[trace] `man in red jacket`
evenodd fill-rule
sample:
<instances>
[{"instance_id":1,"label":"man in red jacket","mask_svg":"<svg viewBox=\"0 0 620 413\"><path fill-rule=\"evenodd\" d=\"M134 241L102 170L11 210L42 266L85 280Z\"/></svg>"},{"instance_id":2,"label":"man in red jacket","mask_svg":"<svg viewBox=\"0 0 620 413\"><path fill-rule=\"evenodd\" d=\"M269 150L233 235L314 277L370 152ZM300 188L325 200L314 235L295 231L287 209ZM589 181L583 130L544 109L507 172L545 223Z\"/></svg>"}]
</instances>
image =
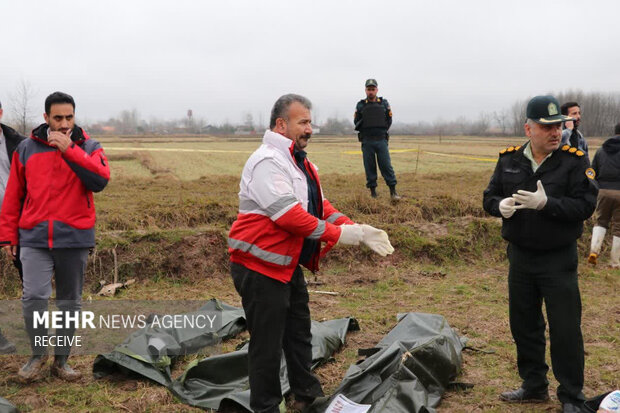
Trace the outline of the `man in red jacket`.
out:
<instances>
[{"instance_id":1,"label":"man in red jacket","mask_svg":"<svg viewBox=\"0 0 620 413\"><path fill-rule=\"evenodd\" d=\"M242 173L239 196L239 214L230 231L228 242L231 259L231 272L235 287L241 296L250 335L249 358L250 406L255 412L277 413L282 397L279 371L283 352L286 360L290 388L296 399L296 408L301 408L323 394L320 383L310 370L312 361L311 326L308 292L301 265L314 272L318 269L319 258L334 244L355 245L364 244L382 256L393 253L393 249L385 232L367 225L358 225L333 207L323 195L316 167L307 159L305 150L312 135L310 101L301 95L287 94L277 100L271 112L270 129L265 132L263 143L248 159ZM321 242L327 243L327 248L321 251Z\"/></svg>"},{"instance_id":2,"label":"man in red jacket","mask_svg":"<svg viewBox=\"0 0 620 413\"><path fill-rule=\"evenodd\" d=\"M56 340L48 340L48 330L34 321L35 312L42 313L47 311L49 298L52 292L51 279L55 277L57 306L62 313L69 312L73 317L80 310L83 283L89 249L95 246L95 212L92 193L100 191L106 186L110 176L108 162L100 145L75 124L75 103L72 97L62 92L55 92L45 99L45 123L33 130L30 138L23 141L14 152L7 187L0 214L0 243L10 258L16 259L18 244L23 268L23 286L22 301L25 324L32 350L32 357L17 373L23 381L28 382L42 378L48 355L45 344L49 341L71 342L75 329L69 322L60 321L63 327L55 331ZM78 379L81 375L67 364L71 345L57 345L51 371L53 375L69 381Z\"/></svg>"}]
</instances>

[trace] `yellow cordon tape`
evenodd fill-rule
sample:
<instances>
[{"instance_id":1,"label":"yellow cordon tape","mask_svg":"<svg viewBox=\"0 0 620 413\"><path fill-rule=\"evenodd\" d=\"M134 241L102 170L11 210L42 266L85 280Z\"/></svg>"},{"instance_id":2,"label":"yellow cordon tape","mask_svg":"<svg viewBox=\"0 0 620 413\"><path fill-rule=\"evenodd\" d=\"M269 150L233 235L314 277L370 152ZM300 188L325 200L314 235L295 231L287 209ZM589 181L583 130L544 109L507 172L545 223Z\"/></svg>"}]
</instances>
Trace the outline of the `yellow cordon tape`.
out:
<instances>
[{"instance_id":1,"label":"yellow cordon tape","mask_svg":"<svg viewBox=\"0 0 620 413\"><path fill-rule=\"evenodd\" d=\"M443 153L427 151L420 151L420 153L428 154L438 156L449 157L453 158L473 160L487 162L497 162L497 158L484 158L464 155L460 155ZM396 149L394 150L390 150L390 153L396 153L417 152L417 149ZM363 153L360 151L346 151L343 153L353 155L360 155Z\"/></svg>"},{"instance_id":2,"label":"yellow cordon tape","mask_svg":"<svg viewBox=\"0 0 620 413\"><path fill-rule=\"evenodd\" d=\"M166 152L211 153L239 153L250 154L254 151L225 150L203 149L166 148L155 148L133 147L105 147L104 151L143 151ZM460 155L426 151L420 151L420 153L428 154L438 156L472 160L486 162L495 162L498 160L494 158L484 158L464 155ZM398 153L417 152L417 149L394 149L389 151L392 153ZM353 151L343 151L342 153L349 155L361 155L362 151L357 150ZM319 152L322 153L330 153L328 152ZM320 153L318 152L310 152L313 153Z\"/></svg>"},{"instance_id":3,"label":"yellow cordon tape","mask_svg":"<svg viewBox=\"0 0 620 413\"><path fill-rule=\"evenodd\" d=\"M224 150L198 149L169 148L155 148L133 147L107 147L107 146L103 149L106 151L114 150L125 151L145 151L168 152L190 152L213 153L253 153L253 151L246 151Z\"/></svg>"}]
</instances>

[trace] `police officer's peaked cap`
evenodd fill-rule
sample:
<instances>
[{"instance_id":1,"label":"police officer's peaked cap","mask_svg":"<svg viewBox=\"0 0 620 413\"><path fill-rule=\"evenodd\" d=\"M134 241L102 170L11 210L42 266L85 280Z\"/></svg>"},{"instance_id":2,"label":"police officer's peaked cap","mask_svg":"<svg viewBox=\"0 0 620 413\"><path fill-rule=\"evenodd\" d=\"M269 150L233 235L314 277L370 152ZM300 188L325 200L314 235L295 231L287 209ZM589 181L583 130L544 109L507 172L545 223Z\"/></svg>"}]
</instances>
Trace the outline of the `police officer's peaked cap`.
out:
<instances>
[{"instance_id":1,"label":"police officer's peaked cap","mask_svg":"<svg viewBox=\"0 0 620 413\"><path fill-rule=\"evenodd\" d=\"M556 124L561 122L574 120L573 118L560 114L560 106L558 101L555 97L548 95L544 96L537 96L531 99L527 105L526 116L528 118L539 124Z\"/></svg>"},{"instance_id":2,"label":"police officer's peaked cap","mask_svg":"<svg viewBox=\"0 0 620 413\"><path fill-rule=\"evenodd\" d=\"M374 86L374 87L378 87L378 84L376 80L371 78L372 79L367 79L365 83L365 87Z\"/></svg>"}]
</instances>

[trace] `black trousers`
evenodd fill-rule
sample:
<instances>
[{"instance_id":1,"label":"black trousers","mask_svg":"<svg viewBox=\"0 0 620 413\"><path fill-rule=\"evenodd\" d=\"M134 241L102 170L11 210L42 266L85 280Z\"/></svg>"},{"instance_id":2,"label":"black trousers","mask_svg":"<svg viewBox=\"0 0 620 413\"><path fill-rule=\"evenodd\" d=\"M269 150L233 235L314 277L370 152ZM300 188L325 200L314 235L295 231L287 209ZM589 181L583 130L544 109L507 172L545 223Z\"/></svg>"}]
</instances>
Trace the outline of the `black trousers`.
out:
<instances>
[{"instance_id":1,"label":"black trousers","mask_svg":"<svg viewBox=\"0 0 620 413\"><path fill-rule=\"evenodd\" d=\"M377 163L385 181L388 186L393 186L397 184L396 177L391 162L387 139L381 139L363 138L361 147L363 155L363 160L367 182L366 185L367 188L375 188L377 185Z\"/></svg>"},{"instance_id":2,"label":"black trousers","mask_svg":"<svg viewBox=\"0 0 620 413\"><path fill-rule=\"evenodd\" d=\"M509 285L509 301L510 325L517 350L517 361L519 373L525 389L536 390L546 390L548 383L546 376L548 369L545 359L545 322L542 311L542 304L544 300L549 325L550 349L553 372L559 384L557 391L558 399L563 403L577 403L585 399L582 391L584 379L584 349L581 328L581 301L577 277L577 247L575 242L566 247L550 251L539 251L523 248L510 243L507 252L510 264L508 281Z\"/></svg>"},{"instance_id":3,"label":"black trousers","mask_svg":"<svg viewBox=\"0 0 620 413\"><path fill-rule=\"evenodd\" d=\"M231 263L231 272L235 287L241 297L250 335L249 358L250 406L255 412L266 413L279 413L278 406L282 399L280 376L280 367L283 350L287 366L289 383L293 394L299 399L312 399L323 395L321 385L318 379L311 371L312 353L311 318L308 304L309 298L306 284L301 267L297 267L290 282L286 284L251 270L239 264Z\"/></svg>"}]
</instances>

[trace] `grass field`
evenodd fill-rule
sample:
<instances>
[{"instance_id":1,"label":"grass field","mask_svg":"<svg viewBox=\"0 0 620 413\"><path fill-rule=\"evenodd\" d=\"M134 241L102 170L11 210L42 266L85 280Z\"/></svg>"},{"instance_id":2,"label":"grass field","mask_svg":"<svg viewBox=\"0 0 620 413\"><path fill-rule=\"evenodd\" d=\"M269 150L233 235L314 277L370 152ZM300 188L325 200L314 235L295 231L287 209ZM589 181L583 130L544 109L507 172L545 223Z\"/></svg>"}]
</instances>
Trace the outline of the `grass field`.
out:
<instances>
[{"instance_id":1,"label":"grass field","mask_svg":"<svg viewBox=\"0 0 620 413\"><path fill-rule=\"evenodd\" d=\"M437 137L394 137L389 142L403 200L397 204L390 203L387 188L380 182L378 200L371 199L366 190L359 144L354 137L316 137L310 142L309 157L319 167L325 194L333 204L356 221L386 229L396 250L394 254L384 259L363 248L336 247L325 259L319 274L306 274L309 280L324 283L312 289L335 292L339 295L310 294L310 306L314 320L351 316L358 318L362 330L349 334L346 345L335 357L335 361L316 370L327 394L336 389L349 365L357 361L357 349L371 347L394 326L397 312L417 311L442 314L459 333L468 337L472 346L495 351L491 354L465 351L462 377L457 380L475 384L470 391L448 391L437 412L507 412L558 411L559 404L553 393L551 402L536 406L502 404L497 397L501 391L519 386L515 352L508 324L505 245L499 234L500 220L487 216L481 208L482 192L492 172L499 149L523 143L524 138L444 138L440 144ZM92 296L100 278L111 282L114 270L113 250L117 254L119 279L137 278L137 283L116 295L121 299L204 300L215 297L234 305L241 305L228 274L225 235L236 215L239 174L247 157L261 143L258 138L231 139L192 136L172 139L155 137L132 138L106 137L100 139L110 159L112 179L107 189L95 197L98 214L98 248L89 265L84 297ZM52 378L27 386L15 382L14 375L26 356L4 356L0 358L0 394L25 411L68 412L142 412L201 411L178 403L165 388L142 380L94 380L90 374L94 356L77 356L72 361L85 375L79 383L66 384ZM591 396L620 387L620 305L617 299L620 274L602 265L595 269L583 263L589 246L590 221L580 242L580 285L583 303L583 329L586 351L586 396ZM19 283L12 269L3 261L0 282L0 298L11 299L19 298ZM193 358L188 356L175 366L175 378ZM223 346L228 350L247 337L247 333ZM591 140L592 153L601 141ZM609 255L608 246L603 250L603 258ZM553 391L557 385L549 373Z\"/></svg>"}]
</instances>

